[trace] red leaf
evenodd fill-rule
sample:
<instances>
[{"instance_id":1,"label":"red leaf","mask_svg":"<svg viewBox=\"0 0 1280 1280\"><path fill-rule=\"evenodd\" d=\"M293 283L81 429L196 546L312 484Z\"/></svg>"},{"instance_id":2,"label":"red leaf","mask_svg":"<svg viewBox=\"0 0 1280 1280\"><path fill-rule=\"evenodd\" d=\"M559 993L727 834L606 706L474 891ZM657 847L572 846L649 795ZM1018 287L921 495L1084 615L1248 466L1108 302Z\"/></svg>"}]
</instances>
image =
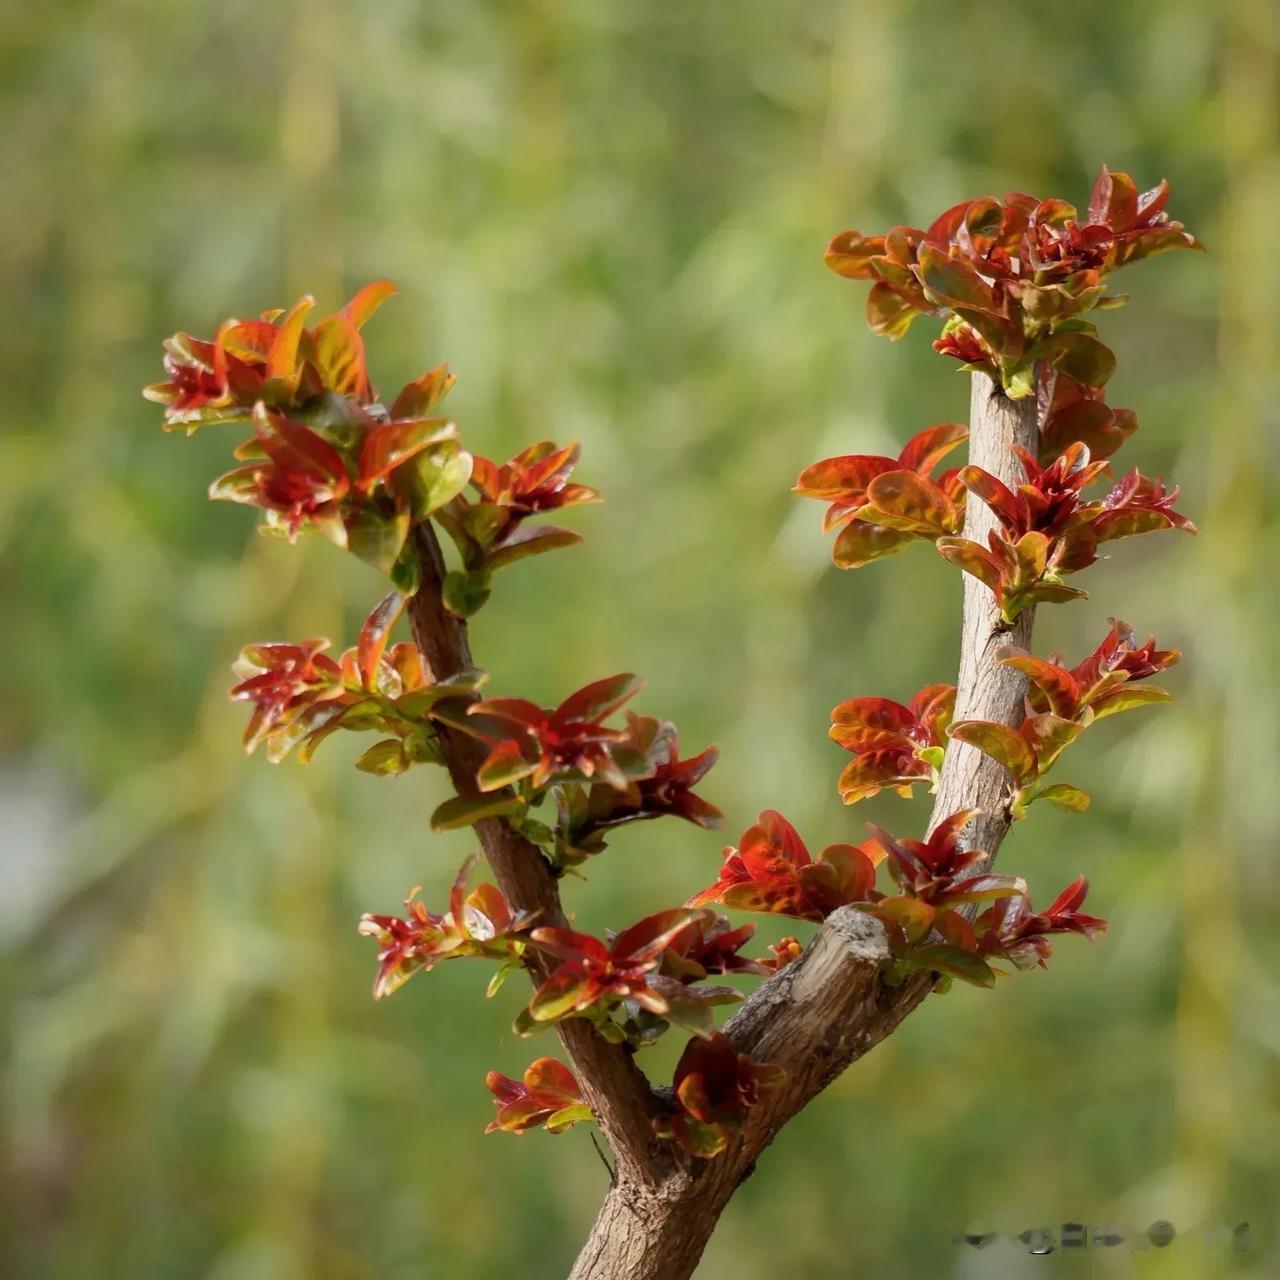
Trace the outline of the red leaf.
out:
<instances>
[{"instance_id":1,"label":"red leaf","mask_svg":"<svg viewBox=\"0 0 1280 1280\"><path fill-rule=\"evenodd\" d=\"M366 619L360 631L357 646L357 664L363 686L370 691L376 691L378 668L395 624L403 611L408 598L394 591L383 598Z\"/></svg>"},{"instance_id":2,"label":"red leaf","mask_svg":"<svg viewBox=\"0 0 1280 1280\"><path fill-rule=\"evenodd\" d=\"M382 279L362 286L343 308L341 313L358 331L382 305L386 301L397 293L395 285L389 280Z\"/></svg>"},{"instance_id":3,"label":"red leaf","mask_svg":"<svg viewBox=\"0 0 1280 1280\"><path fill-rule=\"evenodd\" d=\"M307 314L315 305L315 299L308 295L301 299L280 323L266 360L265 375L268 380L278 379L284 382L291 391L296 387L299 373L298 353L301 340L304 333Z\"/></svg>"},{"instance_id":4,"label":"red leaf","mask_svg":"<svg viewBox=\"0 0 1280 1280\"><path fill-rule=\"evenodd\" d=\"M644 682L642 678L630 673L625 673L593 682L571 695L556 709L555 718L560 721L581 721L591 723L598 723L617 710L639 691Z\"/></svg>"},{"instance_id":5,"label":"red leaf","mask_svg":"<svg viewBox=\"0 0 1280 1280\"><path fill-rule=\"evenodd\" d=\"M958 445L968 439L969 431L964 425L955 423L944 423L928 427L914 435L903 448L899 455L898 461L901 467L927 476L941 459Z\"/></svg>"}]
</instances>

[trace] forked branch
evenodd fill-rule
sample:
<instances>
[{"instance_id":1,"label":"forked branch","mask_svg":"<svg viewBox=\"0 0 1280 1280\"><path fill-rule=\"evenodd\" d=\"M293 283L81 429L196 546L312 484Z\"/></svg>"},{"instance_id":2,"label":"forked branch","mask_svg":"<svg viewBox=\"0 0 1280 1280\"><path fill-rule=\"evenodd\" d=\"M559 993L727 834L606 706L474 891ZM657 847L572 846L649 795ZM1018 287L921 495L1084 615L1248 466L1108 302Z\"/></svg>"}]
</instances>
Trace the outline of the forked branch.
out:
<instances>
[{"instance_id":1,"label":"forked branch","mask_svg":"<svg viewBox=\"0 0 1280 1280\"><path fill-rule=\"evenodd\" d=\"M783 1125L845 1069L890 1034L929 993L932 976L916 973L894 988L883 982L890 955L881 923L853 908L844 908L829 917L803 956L753 992L724 1028L736 1047L754 1060L781 1063L788 1073L784 1084L751 1112L740 1141L715 1161L686 1160L656 1187L616 1180L571 1276L573 1280L680 1280L691 1275L728 1200ZM1034 612L1028 608L1011 624L1004 623L989 589L965 575L957 713L1018 727L1022 719L1027 677L995 662L996 652L1004 643L1028 644ZM1003 766L969 745L955 741L947 752L929 827L961 808L983 809L965 834L965 841L994 855L1009 828L1009 777ZM1034 452L1038 432L1034 397L1013 401L984 373L973 374L969 458L1013 487L1022 479L1014 444ZM967 504L965 536L984 542L993 518L983 503Z\"/></svg>"}]
</instances>

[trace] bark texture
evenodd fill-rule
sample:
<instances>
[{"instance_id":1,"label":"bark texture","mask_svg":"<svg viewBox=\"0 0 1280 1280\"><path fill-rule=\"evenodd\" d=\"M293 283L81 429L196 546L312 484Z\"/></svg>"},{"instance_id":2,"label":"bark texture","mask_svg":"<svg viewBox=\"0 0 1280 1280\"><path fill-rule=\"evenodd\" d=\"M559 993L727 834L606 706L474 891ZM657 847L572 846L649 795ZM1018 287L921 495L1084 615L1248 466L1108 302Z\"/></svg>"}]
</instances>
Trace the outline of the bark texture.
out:
<instances>
[{"instance_id":1,"label":"bark texture","mask_svg":"<svg viewBox=\"0 0 1280 1280\"><path fill-rule=\"evenodd\" d=\"M571 1019L556 1027L601 1129L614 1151L617 1173L643 1186L662 1176L670 1160L664 1144L656 1141L651 1124L659 1105L644 1076L626 1049L606 1043L585 1020ZM466 624L444 607L442 593L445 569L439 544L430 523L422 523L414 532L422 567L422 582L407 606L412 633L431 677L438 680L473 667ZM496 817L478 821L475 830L500 888L516 909L537 914L538 923L563 928L567 923L560 900L558 883L541 851ZM477 795L476 774L487 753L482 743L464 733L441 727L440 735L447 768L458 795ZM541 954L531 951L526 962L532 978L540 983L552 967Z\"/></svg>"},{"instance_id":2,"label":"bark texture","mask_svg":"<svg viewBox=\"0 0 1280 1280\"><path fill-rule=\"evenodd\" d=\"M762 985L740 1008L724 1029L739 1049L758 1061L778 1061L789 1069L786 1083L753 1113L739 1143L714 1161L684 1161L657 1187L638 1187L616 1177L570 1280L688 1280L730 1198L780 1128L836 1076L892 1032L933 986L929 975L917 974L892 989L881 980L890 956L878 922L848 907L830 916L802 958ZM1012 626L1004 623L990 590L965 574L956 718L986 719L1017 727L1023 719L1027 677L996 663L997 652L1004 644L1029 644L1034 611L1026 610ZM967 744L952 741L947 750L929 828L960 808L983 809L963 835L964 844L995 854L1009 827L1009 777L1003 767ZM1038 430L1034 398L1011 402L996 383L981 373L972 375L970 460L1013 487L1024 479L1013 445L1036 451ZM996 521L976 498L967 505L964 534L984 544Z\"/></svg>"},{"instance_id":3,"label":"bark texture","mask_svg":"<svg viewBox=\"0 0 1280 1280\"><path fill-rule=\"evenodd\" d=\"M707 1162L652 1138L652 1118L664 1106L625 1050L608 1045L581 1020L561 1024L560 1034L617 1160L609 1191L570 1280L688 1280L724 1208L779 1130L842 1071L895 1030L932 989L931 975L915 974L894 988L883 981L891 956L880 922L850 907L829 916L804 955L752 993L724 1028L739 1050L759 1062L779 1063L787 1069L786 1081L751 1112L742 1134L727 1152ZM1032 610L1007 626L986 587L965 574L957 716L1020 725L1027 678L997 664L997 652L1003 644L1029 644ZM949 744L929 827L962 807L983 809L964 834L965 845L995 854L1009 827L1009 778L1004 768L965 743ZM1036 400L1010 401L990 378L974 374L969 459L1013 487L1023 478L1013 445L1036 451ZM442 677L471 665L465 626L441 604L443 565L433 532L425 525L416 532L424 566L423 585L409 607L415 638L432 673ZM518 908L538 911L546 923L563 923L557 884L540 852L496 818L476 827L500 885ZM442 731L446 760L459 793L473 795L475 771L484 755L481 745L461 734ZM964 534L983 544L995 520L976 498L968 504ZM534 958L534 977L545 971Z\"/></svg>"}]
</instances>

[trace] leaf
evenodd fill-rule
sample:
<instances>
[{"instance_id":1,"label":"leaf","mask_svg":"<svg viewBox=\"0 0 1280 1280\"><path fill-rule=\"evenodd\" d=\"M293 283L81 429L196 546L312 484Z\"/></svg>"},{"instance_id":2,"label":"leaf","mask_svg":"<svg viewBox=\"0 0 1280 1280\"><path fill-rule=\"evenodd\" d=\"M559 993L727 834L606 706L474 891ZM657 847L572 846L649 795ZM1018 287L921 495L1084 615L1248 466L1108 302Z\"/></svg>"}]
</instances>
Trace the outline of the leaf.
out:
<instances>
[{"instance_id":1,"label":"leaf","mask_svg":"<svg viewBox=\"0 0 1280 1280\"><path fill-rule=\"evenodd\" d=\"M985 902L1016 896L1026 896L1027 886L1023 878L989 874L982 874L958 881L941 895L939 901L951 907L969 903Z\"/></svg>"},{"instance_id":2,"label":"leaf","mask_svg":"<svg viewBox=\"0 0 1280 1280\"><path fill-rule=\"evenodd\" d=\"M862 494L875 477L895 467L894 460L876 455L840 455L812 464L801 473L793 489L798 495L830 501L838 499L852 493ZM902 466L910 465L903 460Z\"/></svg>"},{"instance_id":3,"label":"leaf","mask_svg":"<svg viewBox=\"0 0 1280 1280\"><path fill-rule=\"evenodd\" d=\"M886 283L879 281L872 286L867 298L866 309L867 324L872 331L896 341L904 336L919 312Z\"/></svg>"},{"instance_id":4,"label":"leaf","mask_svg":"<svg viewBox=\"0 0 1280 1280\"><path fill-rule=\"evenodd\" d=\"M913 968L933 970L955 977L974 985L989 988L995 986L996 974L983 959L957 947L941 944L919 949L912 953L911 961Z\"/></svg>"},{"instance_id":5,"label":"leaf","mask_svg":"<svg viewBox=\"0 0 1280 1280\"><path fill-rule=\"evenodd\" d=\"M503 961L486 986L486 998L490 999L495 997L504 985L508 977L522 967L522 959L517 956L513 956ZM433 829L442 830L451 828L435 828L433 818Z\"/></svg>"},{"instance_id":6,"label":"leaf","mask_svg":"<svg viewBox=\"0 0 1280 1280\"><path fill-rule=\"evenodd\" d=\"M647 976L646 983L668 1006L661 1016L668 1022L704 1039L712 1037L716 1029L714 1009L716 1005L741 1000L741 994L728 986L691 987L680 981L658 974Z\"/></svg>"},{"instance_id":7,"label":"leaf","mask_svg":"<svg viewBox=\"0 0 1280 1280\"><path fill-rule=\"evenodd\" d=\"M436 831L443 831L461 829L487 818L509 816L522 812L525 806L520 797L510 794L484 794L475 796L454 796L437 807L431 818L431 828Z\"/></svg>"},{"instance_id":8,"label":"leaf","mask_svg":"<svg viewBox=\"0 0 1280 1280\"><path fill-rule=\"evenodd\" d=\"M1048 602L1059 603L1088 598L1087 592L1062 583L1046 582L1038 582L1030 589L1017 608L1008 617L1009 622L1029 602Z\"/></svg>"},{"instance_id":9,"label":"leaf","mask_svg":"<svg viewBox=\"0 0 1280 1280\"><path fill-rule=\"evenodd\" d=\"M886 897L875 906L875 915L900 927L909 942L916 942L928 935L934 921L935 911L933 907L920 899L904 895Z\"/></svg>"},{"instance_id":10,"label":"leaf","mask_svg":"<svg viewBox=\"0 0 1280 1280\"><path fill-rule=\"evenodd\" d=\"M534 1022L547 1022L556 1020L573 1011L585 998L590 989L590 982L584 970L569 962L557 968L536 991L529 1005L529 1012Z\"/></svg>"},{"instance_id":11,"label":"leaf","mask_svg":"<svg viewBox=\"0 0 1280 1280\"><path fill-rule=\"evenodd\" d=\"M855 569L876 560L899 552L916 539L913 534L868 523L855 519L841 530L835 541L832 554L833 562L842 569Z\"/></svg>"},{"instance_id":12,"label":"leaf","mask_svg":"<svg viewBox=\"0 0 1280 1280\"><path fill-rule=\"evenodd\" d=\"M303 424L271 411L261 401L256 404L253 415L257 441L275 463L286 470L298 470L333 481L338 497L346 490L348 477L344 461L336 449L319 435Z\"/></svg>"},{"instance_id":13,"label":"leaf","mask_svg":"<svg viewBox=\"0 0 1280 1280\"><path fill-rule=\"evenodd\" d=\"M911 470L895 470L879 475L867 488L867 499L873 506L875 522L890 528L928 535L955 533L961 520L954 502L935 484Z\"/></svg>"},{"instance_id":14,"label":"leaf","mask_svg":"<svg viewBox=\"0 0 1280 1280\"><path fill-rule=\"evenodd\" d=\"M535 1020L530 1010L527 1006L517 1014L512 1027L513 1033L522 1038L527 1038L548 1030L553 1024L548 1021Z\"/></svg>"},{"instance_id":15,"label":"leaf","mask_svg":"<svg viewBox=\"0 0 1280 1280\"><path fill-rule=\"evenodd\" d=\"M407 604L407 597L394 590L375 606L362 625L357 642L357 666L364 689L371 691L376 691L378 669L392 630Z\"/></svg>"},{"instance_id":16,"label":"leaf","mask_svg":"<svg viewBox=\"0 0 1280 1280\"><path fill-rule=\"evenodd\" d=\"M547 1118L545 1126L547 1132L554 1135L563 1132L576 1123L594 1120L594 1115L589 1105L585 1103L574 1103L560 1109Z\"/></svg>"},{"instance_id":17,"label":"leaf","mask_svg":"<svg viewBox=\"0 0 1280 1280\"><path fill-rule=\"evenodd\" d=\"M900 767L901 751L896 750L873 750L859 755L845 766L838 777L837 790L844 804L851 805L871 796L890 786L906 789L901 794L910 794L910 788L914 783L928 780L925 772L904 775Z\"/></svg>"},{"instance_id":18,"label":"leaf","mask_svg":"<svg viewBox=\"0 0 1280 1280\"><path fill-rule=\"evenodd\" d=\"M1123 684L1112 692L1098 699L1091 704L1095 719L1143 706L1172 701L1172 695L1162 688L1144 684Z\"/></svg>"},{"instance_id":19,"label":"leaf","mask_svg":"<svg viewBox=\"0 0 1280 1280\"><path fill-rule=\"evenodd\" d=\"M1018 536L1029 521L1029 513L1026 501L1022 496L1013 492L1000 480L983 469L970 464L959 471L959 478L966 488L984 502L998 518L1011 538Z\"/></svg>"},{"instance_id":20,"label":"leaf","mask_svg":"<svg viewBox=\"0 0 1280 1280\"><path fill-rule=\"evenodd\" d=\"M1163 530L1175 527L1167 513L1158 510L1138 508L1123 508L1116 510L1104 511L1091 522L1090 528L1097 541L1101 542Z\"/></svg>"},{"instance_id":21,"label":"leaf","mask_svg":"<svg viewBox=\"0 0 1280 1280\"><path fill-rule=\"evenodd\" d=\"M315 305L315 299L307 294L297 303L279 325L275 338L268 353L264 373L268 381L279 380L292 392L297 386L300 371L298 360L299 346L304 333L307 314Z\"/></svg>"},{"instance_id":22,"label":"leaf","mask_svg":"<svg viewBox=\"0 0 1280 1280\"><path fill-rule=\"evenodd\" d=\"M485 567L490 570L496 570L526 557L577 544L582 541L582 536L576 532L557 526L539 526L523 525L485 556Z\"/></svg>"},{"instance_id":23,"label":"leaf","mask_svg":"<svg viewBox=\"0 0 1280 1280\"><path fill-rule=\"evenodd\" d=\"M420 586L422 569L421 562L412 543L407 540L389 574L392 585L398 592L407 597L414 595Z\"/></svg>"},{"instance_id":24,"label":"leaf","mask_svg":"<svg viewBox=\"0 0 1280 1280\"><path fill-rule=\"evenodd\" d=\"M1014 555L1018 568L1018 581L1023 584L1037 584L1046 572L1049 540L1046 534L1033 530L1022 535L1013 546Z\"/></svg>"},{"instance_id":25,"label":"leaf","mask_svg":"<svg viewBox=\"0 0 1280 1280\"><path fill-rule=\"evenodd\" d=\"M884 237L863 238L857 230L847 230L836 235L829 244L824 257L826 265L836 274L853 279L874 279L874 274L870 259L884 253Z\"/></svg>"},{"instance_id":26,"label":"leaf","mask_svg":"<svg viewBox=\"0 0 1280 1280\"><path fill-rule=\"evenodd\" d=\"M899 703L887 698L870 696L852 698L840 703L832 710L829 736L846 749L863 751L878 746L901 743L915 726L915 717L910 710Z\"/></svg>"},{"instance_id":27,"label":"leaf","mask_svg":"<svg viewBox=\"0 0 1280 1280\"><path fill-rule=\"evenodd\" d=\"M1085 725L1063 719L1051 713L1030 716L1024 721L1021 731L1022 738L1032 747L1037 759L1037 773L1042 774L1048 771L1064 749L1074 741L1084 729Z\"/></svg>"},{"instance_id":28,"label":"leaf","mask_svg":"<svg viewBox=\"0 0 1280 1280\"><path fill-rule=\"evenodd\" d=\"M1073 674L1055 663L1043 661L1021 650L1005 650L999 660L1003 665L1025 673L1045 694L1051 711L1067 719L1073 719L1078 709L1081 690Z\"/></svg>"},{"instance_id":29,"label":"leaf","mask_svg":"<svg viewBox=\"0 0 1280 1280\"><path fill-rule=\"evenodd\" d=\"M338 314L321 321L312 332L310 356L323 386L336 394L364 399L369 393L364 344L357 330L345 316Z\"/></svg>"},{"instance_id":30,"label":"leaf","mask_svg":"<svg viewBox=\"0 0 1280 1280\"><path fill-rule=\"evenodd\" d=\"M357 292L343 308L341 313L358 331L386 301L397 293L396 287L390 280L380 279L369 283L360 288Z\"/></svg>"},{"instance_id":31,"label":"leaf","mask_svg":"<svg viewBox=\"0 0 1280 1280\"><path fill-rule=\"evenodd\" d=\"M343 522L346 532L348 549L359 558L383 573L390 574L399 561L409 535L409 516L407 510L400 510L389 516L370 504L363 504L344 511Z\"/></svg>"},{"instance_id":32,"label":"leaf","mask_svg":"<svg viewBox=\"0 0 1280 1280\"><path fill-rule=\"evenodd\" d=\"M642 678L630 673L622 673L590 683L578 690L563 702L557 710L556 715L557 720L574 720L596 724L618 709L638 692L644 682Z\"/></svg>"},{"instance_id":33,"label":"leaf","mask_svg":"<svg viewBox=\"0 0 1280 1280\"><path fill-rule=\"evenodd\" d=\"M448 441L415 454L408 464L396 467L389 482L396 491L407 496L414 521L418 521L434 513L458 496L466 487L472 476L473 456L453 443Z\"/></svg>"},{"instance_id":34,"label":"leaf","mask_svg":"<svg viewBox=\"0 0 1280 1280\"><path fill-rule=\"evenodd\" d=\"M1104 164L1092 190L1087 215L1090 224L1103 224L1118 232L1128 230L1138 218L1138 194L1136 185L1130 175L1122 172L1112 173Z\"/></svg>"},{"instance_id":35,"label":"leaf","mask_svg":"<svg viewBox=\"0 0 1280 1280\"><path fill-rule=\"evenodd\" d=\"M638 963L656 960L675 939L686 932L695 924L697 917L686 909L674 908L657 912L628 927L614 941L610 951L614 956Z\"/></svg>"},{"instance_id":36,"label":"leaf","mask_svg":"<svg viewBox=\"0 0 1280 1280\"><path fill-rule=\"evenodd\" d=\"M366 750L355 763L358 769L371 774L388 776L397 775L407 770L412 762L406 757L400 740L393 738L380 741Z\"/></svg>"},{"instance_id":37,"label":"leaf","mask_svg":"<svg viewBox=\"0 0 1280 1280\"><path fill-rule=\"evenodd\" d=\"M1003 573L991 553L972 540L956 537L938 538L935 545L940 554L950 562L980 580L999 598L1003 589Z\"/></svg>"},{"instance_id":38,"label":"leaf","mask_svg":"<svg viewBox=\"0 0 1280 1280\"><path fill-rule=\"evenodd\" d=\"M969 437L968 427L957 423L943 423L924 428L910 439L899 454L898 461L901 467L927 475L945 455Z\"/></svg>"},{"instance_id":39,"label":"leaf","mask_svg":"<svg viewBox=\"0 0 1280 1280\"><path fill-rule=\"evenodd\" d=\"M927 243L919 250L917 275L930 301L945 307L963 306L995 314L998 310L993 291L970 264L962 259L948 256Z\"/></svg>"},{"instance_id":40,"label":"leaf","mask_svg":"<svg viewBox=\"0 0 1280 1280\"><path fill-rule=\"evenodd\" d=\"M258 489L257 480L260 470L258 465L237 468L218 477L210 483L207 493L210 500L221 500L253 505L258 501Z\"/></svg>"},{"instance_id":41,"label":"leaf","mask_svg":"<svg viewBox=\"0 0 1280 1280\"><path fill-rule=\"evenodd\" d=\"M529 760L524 754L520 743L515 740L508 740L498 744L479 768L476 778L480 792L490 792L502 789L533 773L538 767L538 759Z\"/></svg>"},{"instance_id":42,"label":"leaf","mask_svg":"<svg viewBox=\"0 0 1280 1280\"><path fill-rule=\"evenodd\" d=\"M445 577L442 593L443 602L450 611L460 617L465 618L473 616L491 596L487 572L470 573L462 570L452 570Z\"/></svg>"},{"instance_id":43,"label":"leaf","mask_svg":"<svg viewBox=\"0 0 1280 1280\"><path fill-rule=\"evenodd\" d=\"M1115 370L1116 360L1114 353L1099 340L1086 333L1067 330L1056 333L1033 347L1027 356L1051 365L1076 382L1089 387L1101 387L1108 382Z\"/></svg>"},{"instance_id":44,"label":"leaf","mask_svg":"<svg viewBox=\"0 0 1280 1280\"><path fill-rule=\"evenodd\" d=\"M367 431L360 452L360 470L359 487L368 493L375 484L425 450L457 439L458 431L456 424L443 418L429 418L373 424ZM445 452L456 454L456 447Z\"/></svg>"},{"instance_id":45,"label":"leaf","mask_svg":"<svg viewBox=\"0 0 1280 1280\"><path fill-rule=\"evenodd\" d=\"M949 737L974 746L1001 764L1021 783L1035 777L1037 768L1035 755L1021 736L1008 726L992 722L970 720L954 723L949 730Z\"/></svg>"},{"instance_id":46,"label":"leaf","mask_svg":"<svg viewBox=\"0 0 1280 1280\"><path fill-rule=\"evenodd\" d=\"M448 366L442 363L406 385L395 398L390 411L392 420L414 419L426 416L434 406L442 400L454 384L455 378L448 370Z\"/></svg>"},{"instance_id":47,"label":"leaf","mask_svg":"<svg viewBox=\"0 0 1280 1280\"><path fill-rule=\"evenodd\" d=\"M1068 812L1081 813L1088 809L1091 799L1086 792L1070 784L1058 783L1044 788L1036 792L1029 799L1033 801L1045 800Z\"/></svg>"}]
</instances>

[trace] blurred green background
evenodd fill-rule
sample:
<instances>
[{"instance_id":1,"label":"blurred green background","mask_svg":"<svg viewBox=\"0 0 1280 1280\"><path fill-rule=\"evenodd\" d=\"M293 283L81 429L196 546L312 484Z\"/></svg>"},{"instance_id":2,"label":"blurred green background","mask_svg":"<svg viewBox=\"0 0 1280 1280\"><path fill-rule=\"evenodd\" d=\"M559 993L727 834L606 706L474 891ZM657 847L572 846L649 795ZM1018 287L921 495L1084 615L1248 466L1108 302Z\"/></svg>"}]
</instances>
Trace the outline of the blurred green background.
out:
<instances>
[{"instance_id":1,"label":"blurred green background","mask_svg":"<svg viewBox=\"0 0 1280 1280\"><path fill-rule=\"evenodd\" d=\"M380 781L349 768L366 739L334 740L310 768L242 758L227 667L243 642L330 633L341 649L383 587L373 573L319 541L292 548L257 537L250 512L203 501L235 440L228 430L166 437L138 388L158 376L161 337L314 293L331 309L363 280L392 275L402 292L368 329L374 378L386 389L446 358L460 378L449 405L473 448L503 458L534 438L582 440L581 476L608 500L568 516L587 544L507 571L473 638L497 690L553 702L588 679L626 669L649 675L639 708L677 719L689 749L717 740L723 759L704 787L738 834L765 804L783 809L815 848L878 819L906 833L924 824L928 797L840 806L826 712L855 693L904 697L955 670L958 576L924 549L852 575L831 569L818 507L787 492L803 465L837 451L893 452L914 429L966 414L966 379L929 350L926 323L895 348L864 330L864 288L835 279L820 260L831 233L924 221L959 198L1017 188L1084 201L1100 163L1174 183L1172 210L1212 247L1126 272L1135 303L1102 319L1120 363L1110 399L1137 408L1143 427L1121 459L1178 480L1204 535L1128 542L1088 575L1089 602L1042 609L1036 647L1082 657L1116 614L1184 651L1175 705L1104 723L1061 766L1095 798L1084 818L1034 811L1003 856L1044 900L1081 871L1113 929L1094 946L1064 940L1049 971L934 1000L790 1126L730 1208L699 1272L708 1280L808 1276L1275 1275L1280 1156L1276 591L1277 14L1270 0L1013 3L646 4L616 0L414 3L87 0L5 8L0 88L3 435L0 439L0 967L5 1275L29 1280L414 1280L441 1275L551 1280L565 1273L606 1185L588 1134L485 1137L488 1068L516 1072L551 1043L514 1040L515 985L487 1004L478 967L448 966L373 1004L374 945L354 932L361 910L392 911L415 882L439 906L470 838L431 836L426 819L444 792L432 770ZM569 892L582 925L599 931L680 900L713 878L722 840L690 827L648 823L624 832ZM1194 1250L1045 1259L952 1243L966 1226L1007 1232L1072 1220L1140 1229L1161 1217L1178 1225L1251 1222L1253 1251L1223 1260Z\"/></svg>"}]
</instances>

